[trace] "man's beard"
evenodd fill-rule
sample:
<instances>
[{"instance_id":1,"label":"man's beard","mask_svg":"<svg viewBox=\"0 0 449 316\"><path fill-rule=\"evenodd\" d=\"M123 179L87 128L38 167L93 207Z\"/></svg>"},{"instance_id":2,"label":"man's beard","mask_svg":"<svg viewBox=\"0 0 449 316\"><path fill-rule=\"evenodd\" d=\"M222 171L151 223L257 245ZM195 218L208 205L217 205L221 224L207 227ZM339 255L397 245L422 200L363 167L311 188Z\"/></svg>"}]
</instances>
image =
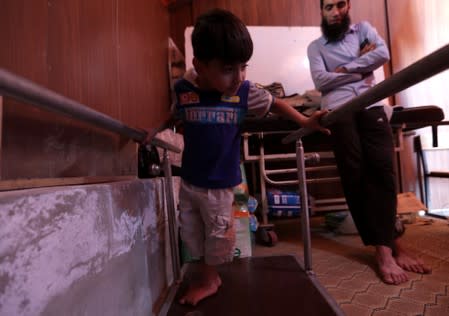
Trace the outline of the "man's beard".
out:
<instances>
[{"instance_id":1,"label":"man's beard","mask_svg":"<svg viewBox=\"0 0 449 316\"><path fill-rule=\"evenodd\" d=\"M348 30L351 23L351 20L349 14L346 14L343 18L341 22L342 23L337 23L330 25L327 22L325 18L322 18L321 27L322 32L329 42L335 42L341 40L344 36L344 35Z\"/></svg>"}]
</instances>

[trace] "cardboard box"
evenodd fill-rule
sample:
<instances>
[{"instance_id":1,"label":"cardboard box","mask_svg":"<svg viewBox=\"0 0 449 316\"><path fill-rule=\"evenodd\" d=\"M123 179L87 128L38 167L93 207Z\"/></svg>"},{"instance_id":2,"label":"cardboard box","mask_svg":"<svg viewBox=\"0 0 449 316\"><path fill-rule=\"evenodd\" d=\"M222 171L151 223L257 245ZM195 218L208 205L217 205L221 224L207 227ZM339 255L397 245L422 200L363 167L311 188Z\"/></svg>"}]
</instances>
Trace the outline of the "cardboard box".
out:
<instances>
[{"instance_id":1,"label":"cardboard box","mask_svg":"<svg viewBox=\"0 0 449 316\"><path fill-rule=\"evenodd\" d=\"M299 206L298 206L278 205L280 206L269 206L268 209L268 216L273 218L280 217L298 217L300 214L301 209L300 206Z\"/></svg>"},{"instance_id":2,"label":"cardboard box","mask_svg":"<svg viewBox=\"0 0 449 316\"><path fill-rule=\"evenodd\" d=\"M280 217L299 217L301 210L300 201L300 197L297 192L289 191L284 191L271 189L267 191L268 216L273 218Z\"/></svg>"},{"instance_id":3,"label":"cardboard box","mask_svg":"<svg viewBox=\"0 0 449 316\"><path fill-rule=\"evenodd\" d=\"M401 193L397 195L398 201L397 210L397 214L411 213L418 212L423 210L427 210L427 208L416 196L413 192L407 192L405 193Z\"/></svg>"},{"instance_id":4,"label":"cardboard box","mask_svg":"<svg viewBox=\"0 0 449 316\"><path fill-rule=\"evenodd\" d=\"M300 198L299 194L295 192L285 191L273 190L269 190L267 193L267 201L269 206L283 205L294 206L299 206L300 204Z\"/></svg>"}]
</instances>

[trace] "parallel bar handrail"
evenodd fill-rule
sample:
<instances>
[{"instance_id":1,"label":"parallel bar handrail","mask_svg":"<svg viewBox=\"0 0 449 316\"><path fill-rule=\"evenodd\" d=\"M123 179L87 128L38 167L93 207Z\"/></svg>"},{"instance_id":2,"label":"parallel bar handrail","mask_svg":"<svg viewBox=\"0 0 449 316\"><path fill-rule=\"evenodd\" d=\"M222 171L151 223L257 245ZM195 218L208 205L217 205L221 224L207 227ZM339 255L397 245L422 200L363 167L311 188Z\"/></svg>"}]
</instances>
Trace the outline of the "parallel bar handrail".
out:
<instances>
[{"instance_id":1,"label":"parallel bar handrail","mask_svg":"<svg viewBox=\"0 0 449 316\"><path fill-rule=\"evenodd\" d=\"M375 103L393 95L433 76L449 68L449 44L430 54L391 76L360 95L347 102L336 109L331 111L322 117L321 122L322 126L328 126L334 123L341 117L348 113L352 113L363 109ZM297 139L308 135L314 132L314 130L302 128L285 137L282 141L284 144L289 143Z\"/></svg>"},{"instance_id":2,"label":"parallel bar handrail","mask_svg":"<svg viewBox=\"0 0 449 316\"><path fill-rule=\"evenodd\" d=\"M94 110L80 103L48 89L33 82L27 79L0 68L0 95L8 96L13 98L49 111L54 112L89 123L93 125L126 137L140 143L146 140L147 135L146 131L129 127L122 122L100 112ZM153 136L152 141L158 146L178 153L182 151L174 146Z\"/></svg>"}]
</instances>

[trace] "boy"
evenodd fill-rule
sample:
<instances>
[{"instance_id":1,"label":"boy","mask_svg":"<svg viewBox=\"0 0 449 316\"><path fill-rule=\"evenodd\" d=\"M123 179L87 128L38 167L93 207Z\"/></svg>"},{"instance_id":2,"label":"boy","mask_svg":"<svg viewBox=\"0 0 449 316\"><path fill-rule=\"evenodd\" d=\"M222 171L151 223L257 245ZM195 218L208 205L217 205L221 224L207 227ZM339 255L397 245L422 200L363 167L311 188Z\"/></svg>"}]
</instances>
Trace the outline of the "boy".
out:
<instances>
[{"instance_id":1,"label":"boy","mask_svg":"<svg viewBox=\"0 0 449 316\"><path fill-rule=\"evenodd\" d=\"M233 187L241 183L240 164L240 127L245 116L262 117L272 110L285 116L303 126L320 130L328 134L330 132L319 125L319 120L324 113L319 111L311 117L307 118L280 100L274 98L265 90L257 88L253 83L245 80L247 61L251 58L253 51L253 44L247 28L236 16L225 10L215 9L204 14L197 19L192 36L194 70L189 70L175 86L177 100L176 109L178 117L183 121L184 133L184 148L182 161L180 197L180 215L181 237L191 255L203 258L199 264L201 276L197 284L191 284L179 303L195 305L201 300L216 293L222 282L216 270L217 265L232 261L234 249L235 235L232 210L233 196Z\"/></svg>"}]
</instances>

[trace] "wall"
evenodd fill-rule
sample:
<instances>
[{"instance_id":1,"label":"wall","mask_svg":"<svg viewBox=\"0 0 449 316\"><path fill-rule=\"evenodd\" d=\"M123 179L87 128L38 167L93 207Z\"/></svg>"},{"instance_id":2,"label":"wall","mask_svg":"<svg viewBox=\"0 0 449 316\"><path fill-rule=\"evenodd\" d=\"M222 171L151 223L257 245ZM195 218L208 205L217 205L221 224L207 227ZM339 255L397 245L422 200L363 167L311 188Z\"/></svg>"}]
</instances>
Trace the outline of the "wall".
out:
<instances>
[{"instance_id":1,"label":"wall","mask_svg":"<svg viewBox=\"0 0 449 316\"><path fill-rule=\"evenodd\" d=\"M95 127L0 96L0 141L0 192L0 216L0 315L151 315L159 310L172 280L162 179L136 180L136 144ZM168 10L159 1L133 0L32 0L0 0L0 67L24 77L119 120L133 127L155 129L168 117L169 99L167 66L169 22ZM109 183L78 186L67 186L75 177L80 183L97 181L101 178ZM63 185L38 189L18 190L27 181L26 185ZM115 176L131 175L134 180L125 182L111 182Z\"/></svg>"},{"instance_id":2,"label":"wall","mask_svg":"<svg viewBox=\"0 0 449 316\"><path fill-rule=\"evenodd\" d=\"M186 26L192 25L196 17L202 13L216 7L226 9L231 11L241 18L244 23L251 26L319 26L321 21L319 4L319 0L304 0L300 1L292 0L248 0L244 1L234 0L196 0L174 9L170 13L171 26L170 33L173 38L180 49L184 49L184 30ZM368 20L375 26L380 34L388 40L387 24L385 12L385 4L384 0L374 0L370 1L352 1L351 17L354 22L364 20Z\"/></svg>"},{"instance_id":3,"label":"wall","mask_svg":"<svg viewBox=\"0 0 449 316\"><path fill-rule=\"evenodd\" d=\"M388 0L388 18L390 22L392 60L393 71L397 72L422 58L449 43L449 2L442 0L421 1L417 0ZM447 92L447 83L449 79L449 71L445 71L397 94L396 98L397 104L409 107L428 105L436 105L444 109L446 122L449 116L449 96ZM449 126L439 126L438 131L439 148L432 148L432 133L430 127L414 131L421 137L429 171L449 171ZM430 195L429 206L430 210L441 209L449 209L449 199L447 195L447 179L429 178ZM408 165L406 172L414 175L410 179L410 185L417 188L416 183L416 164L413 159ZM412 149L409 154L414 154Z\"/></svg>"},{"instance_id":4,"label":"wall","mask_svg":"<svg viewBox=\"0 0 449 316\"><path fill-rule=\"evenodd\" d=\"M0 315L28 316L35 315L111 315L150 315L158 310L172 281L172 274L167 227L167 218L163 190L163 181L159 179L119 182L101 185L67 186L60 189L52 188L15 191L0 193L0 301Z\"/></svg>"},{"instance_id":5,"label":"wall","mask_svg":"<svg viewBox=\"0 0 449 316\"><path fill-rule=\"evenodd\" d=\"M409 0L390 0L388 3L388 17L390 21L390 32L392 40L392 46L393 68L394 72L399 71L443 46L449 44L449 2L442 0L431 0L427 1ZM438 105L444 109L446 116L446 121L449 114L449 96L447 93L447 83L449 79L449 71L445 71L402 92L397 94L397 103L405 106ZM440 126L439 139L441 147L449 148L449 128ZM431 133L430 129L421 131L423 147L431 147ZM448 160L449 165L449 155Z\"/></svg>"},{"instance_id":6,"label":"wall","mask_svg":"<svg viewBox=\"0 0 449 316\"><path fill-rule=\"evenodd\" d=\"M0 67L24 77L119 120L130 126L140 128L158 128L168 116L169 102L167 63L167 50L169 27L169 13L160 1L132 0L36 0L32 1L18 0L2 0L0 14ZM132 142L91 126L5 98L3 109L3 137L1 151L1 179L128 175L136 173L136 147Z\"/></svg>"}]
</instances>

